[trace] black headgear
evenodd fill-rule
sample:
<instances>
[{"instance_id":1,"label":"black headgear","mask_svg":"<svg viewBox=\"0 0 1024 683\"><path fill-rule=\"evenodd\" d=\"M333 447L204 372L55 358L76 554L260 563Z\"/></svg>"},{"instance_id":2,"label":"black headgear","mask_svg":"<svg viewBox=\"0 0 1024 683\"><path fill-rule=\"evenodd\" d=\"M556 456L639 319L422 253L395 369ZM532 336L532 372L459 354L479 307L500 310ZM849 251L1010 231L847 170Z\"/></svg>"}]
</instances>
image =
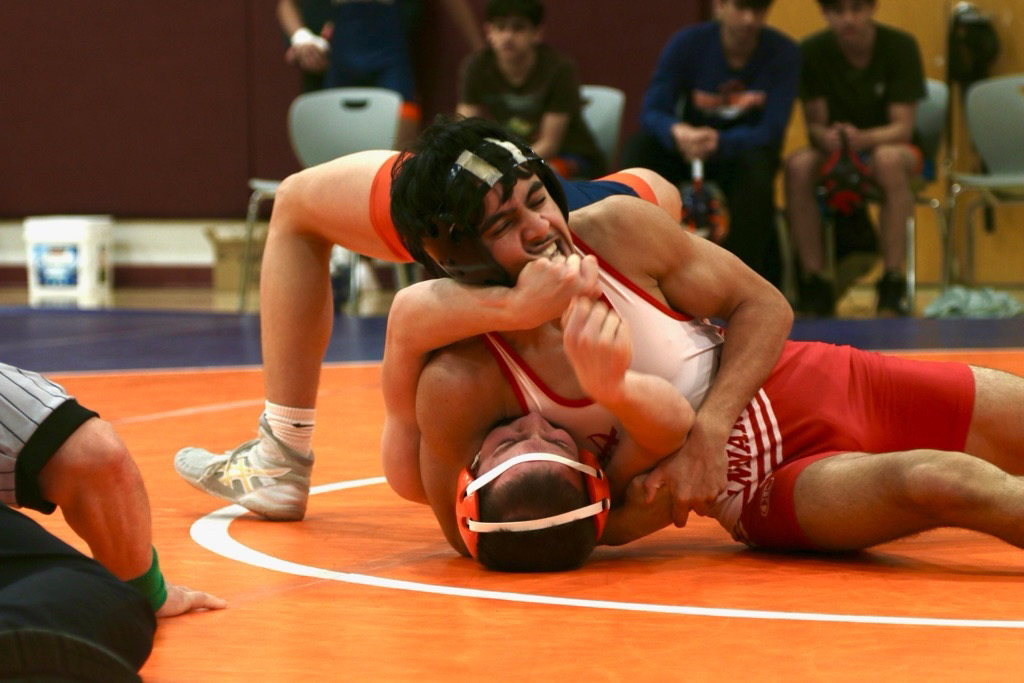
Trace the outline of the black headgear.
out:
<instances>
[{"instance_id":1,"label":"black headgear","mask_svg":"<svg viewBox=\"0 0 1024 683\"><path fill-rule=\"evenodd\" d=\"M476 218L484 197L494 186L503 181L522 167L537 176L564 216L568 220L568 207L564 191L555 173L529 147L512 141L487 137L475 149L462 151L449 171L444 197L437 211L434 231L422 239L423 248L451 278L470 284L514 285L514 278L499 265L480 239Z\"/></svg>"}]
</instances>

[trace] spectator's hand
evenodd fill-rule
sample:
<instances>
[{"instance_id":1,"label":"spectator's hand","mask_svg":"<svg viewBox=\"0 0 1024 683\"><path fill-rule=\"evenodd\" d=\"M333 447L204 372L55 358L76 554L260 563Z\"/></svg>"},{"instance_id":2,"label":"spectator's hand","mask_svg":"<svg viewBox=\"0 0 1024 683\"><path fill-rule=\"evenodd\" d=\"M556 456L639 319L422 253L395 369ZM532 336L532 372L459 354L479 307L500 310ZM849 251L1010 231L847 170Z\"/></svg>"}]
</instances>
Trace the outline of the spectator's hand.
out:
<instances>
[{"instance_id":1,"label":"spectator's hand","mask_svg":"<svg viewBox=\"0 0 1024 683\"><path fill-rule=\"evenodd\" d=\"M600 293L597 262L595 256L589 255L582 258L574 253L567 257L559 255L549 259L543 258L530 261L519 274L515 285L510 291L510 306L516 329L531 329L561 316L575 295L596 298Z\"/></svg>"},{"instance_id":2,"label":"spectator's hand","mask_svg":"<svg viewBox=\"0 0 1024 683\"><path fill-rule=\"evenodd\" d=\"M858 152L862 152L870 148L870 143L866 134L863 130L856 127L851 124L840 124L841 127L845 134L851 149Z\"/></svg>"},{"instance_id":3,"label":"spectator's hand","mask_svg":"<svg viewBox=\"0 0 1024 683\"><path fill-rule=\"evenodd\" d=\"M323 72L328 66L329 43L323 37L315 35L308 28L302 27L291 36L291 46L286 53L286 61L296 65L304 71L315 73Z\"/></svg>"},{"instance_id":4,"label":"spectator's hand","mask_svg":"<svg viewBox=\"0 0 1024 683\"><path fill-rule=\"evenodd\" d=\"M201 609L224 609L228 604L222 599L201 591L195 591L183 586L168 584L166 586L168 595L167 599L156 613L156 617L170 617Z\"/></svg>"},{"instance_id":5,"label":"spectator's hand","mask_svg":"<svg viewBox=\"0 0 1024 683\"><path fill-rule=\"evenodd\" d=\"M693 127L681 122L674 125L671 130L679 151L688 162L697 159L705 160L717 150L718 142L718 131L709 127Z\"/></svg>"},{"instance_id":6,"label":"spectator's hand","mask_svg":"<svg viewBox=\"0 0 1024 683\"><path fill-rule=\"evenodd\" d=\"M726 441L728 433L721 435L709 435L698 423L694 426L682 448L659 463L646 477L644 485L648 502L654 500L662 488L667 488L672 497L672 519L677 527L685 526L690 510L705 517L710 514L718 497L725 489L727 482L727 470Z\"/></svg>"},{"instance_id":7,"label":"spectator's hand","mask_svg":"<svg viewBox=\"0 0 1024 683\"><path fill-rule=\"evenodd\" d=\"M631 338L626 323L602 301L578 296L573 299L562 318L564 348L582 389L592 399L604 405L616 405L623 395L625 378L631 359Z\"/></svg>"},{"instance_id":8,"label":"spectator's hand","mask_svg":"<svg viewBox=\"0 0 1024 683\"><path fill-rule=\"evenodd\" d=\"M821 139L821 145L825 153L830 154L838 150L842 147L842 141L841 136L842 124L835 124L827 129Z\"/></svg>"}]
</instances>

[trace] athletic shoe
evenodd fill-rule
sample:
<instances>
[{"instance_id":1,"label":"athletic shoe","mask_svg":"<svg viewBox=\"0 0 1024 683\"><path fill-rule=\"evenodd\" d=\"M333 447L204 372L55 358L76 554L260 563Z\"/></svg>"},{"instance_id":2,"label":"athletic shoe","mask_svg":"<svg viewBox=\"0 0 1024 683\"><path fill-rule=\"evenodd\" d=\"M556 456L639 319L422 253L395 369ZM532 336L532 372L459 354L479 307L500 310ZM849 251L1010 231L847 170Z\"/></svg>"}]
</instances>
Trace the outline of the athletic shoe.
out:
<instances>
[{"instance_id":1,"label":"athletic shoe","mask_svg":"<svg viewBox=\"0 0 1024 683\"><path fill-rule=\"evenodd\" d=\"M906 287L906 278L900 273L893 271L886 271L883 276L876 284L878 294L877 315L881 317L904 317L910 315Z\"/></svg>"},{"instance_id":2,"label":"athletic shoe","mask_svg":"<svg viewBox=\"0 0 1024 683\"><path fill-rule=\"evenodd\" d=\"M308 500L313 454L302 455L277 439L262 415L259 424L259 438L245 443L230 452L218 455L199 448L184 448L175 455L174 464L177 473L199 490L238 504L272 521L300 521L304 516Z\"/></svg>"},{"instance_id":3,"label":"athletic shoe","mask_svg":"<svg viewBox=\"0 0 1024 683\"><path fill-rule=\"evenodd\" d=\"M13 630L0 631L0 681L62 683L76 681L102 681L106 683L133 683L141 681L134 668L118 655L97 643L64 633L37 628L21 628Z\"/></svg>"}]
</instances>

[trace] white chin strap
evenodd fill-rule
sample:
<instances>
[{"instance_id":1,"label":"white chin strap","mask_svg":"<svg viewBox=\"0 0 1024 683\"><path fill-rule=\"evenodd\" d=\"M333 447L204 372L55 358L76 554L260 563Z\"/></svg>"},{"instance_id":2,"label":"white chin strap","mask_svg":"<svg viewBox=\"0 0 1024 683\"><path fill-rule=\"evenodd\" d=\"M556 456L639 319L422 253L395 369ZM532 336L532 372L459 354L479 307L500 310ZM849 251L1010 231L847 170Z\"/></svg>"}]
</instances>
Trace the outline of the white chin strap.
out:
<instances>
[{"instance_id":1,"label":"white chin strap","mask_svg":"<svg viewBox=\"0 0 1024 683\"><path fill-rule=\"evenodd\" d=\"M604 499L591 504L553 516L530 520L503 522L480 522L470 519L466 520L469 530L480 533L504 531L527 531L544 529L565 524L597 515L610 507L610 500ZM565 465L593 477L600 478L600 473L593 467L565 457L548 453L528 453L513 457L471 482L466 489L466 496L474 493L513 467L528 462L553 462Z\"/></svg>"}]
</instances>

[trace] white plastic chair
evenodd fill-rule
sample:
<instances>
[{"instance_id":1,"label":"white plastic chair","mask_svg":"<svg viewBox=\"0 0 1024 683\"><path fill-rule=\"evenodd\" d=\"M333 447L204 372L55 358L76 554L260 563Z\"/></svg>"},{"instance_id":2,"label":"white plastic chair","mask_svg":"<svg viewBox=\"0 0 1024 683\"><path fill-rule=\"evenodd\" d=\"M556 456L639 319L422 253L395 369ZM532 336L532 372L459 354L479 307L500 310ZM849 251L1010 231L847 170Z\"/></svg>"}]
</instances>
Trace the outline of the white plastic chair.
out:
<instances>
[{"instance_id":1,"label":"white plastic chair","mask_svg":"<svg viewBox=\"0 0 1024 683\"><path fill-rule=\"evenodd\" d=\"M595 141L604 155L609 168L613 168L616 159L626 95L623 91L613 87L600 85L581 85L580 92L582 103L582 116L595 137Z\"/></svg>"},{"instance_id":2,"label":"white plastic chair","mask_svg":"<svg viewBox=\"0 0 1024 683\"><path fill-rule=\"evenodd\" d=\"M954 173L951 191L951 215L962 192L973 191L978 195L966 208L966 231L965 278L968 283L974 283L973 217L978 208L1006 203L1016 204L1024 203L1024 73L979 80L973 84L966 92L966 121L970 137L986 169L983 173Z\"/></svg>"},{"instance_id":3,"label":"white plastic chair","mask_svg":"<svg viewBox=\"0 0 1024 683\"><path fill-rule=\"evenodd\" d=\"M354 152L377 149L394 149L398 129L402 96L396 92L381 88L352 88L328 89L299 95L290 105L288 117L288 131L292 148L303 167L311 167ZM257 178L248 181L252 193L248 204L242 272L239 293L239 311L244 311L251 276L254 233L261 202L273 198L280 181ZM348 309L353 314L358 311L359 290L358 271L358 254L352 253L350 259L350 287ZM408 283L404 268L396 264L397 285L402 286Z\"/></svg>"}]
</instances>

